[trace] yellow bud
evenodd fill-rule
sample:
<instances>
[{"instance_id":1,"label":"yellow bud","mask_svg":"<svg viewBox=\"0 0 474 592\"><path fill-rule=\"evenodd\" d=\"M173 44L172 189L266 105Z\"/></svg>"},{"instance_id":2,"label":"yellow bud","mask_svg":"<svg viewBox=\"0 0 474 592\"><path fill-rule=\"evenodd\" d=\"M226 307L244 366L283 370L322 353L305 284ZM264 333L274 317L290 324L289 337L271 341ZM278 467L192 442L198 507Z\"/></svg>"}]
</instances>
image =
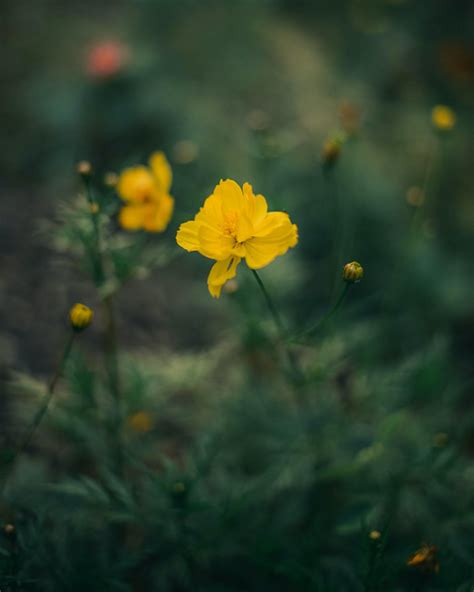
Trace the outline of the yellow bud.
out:
<instances>
[{"instance_id":1,"label":"yellow bud","mask_svg":"<svg viewBox=\"0 0 474 592\"><path fill-rule=\"evenodd\" d=\"M76 331L81 331L88 327L91 323L93 319L93 310L85 305L80 303L76 303L71 309L69 315L70 321L72 328Z\"/></svg>"},{"instance_id":2,"label":"yellow bud","mask_svg":"<svg viewBox=\"0 0 474 592\"><path fill-rule=\"evenodd\" d=\"M381 538L381 534L380 531L376 530L372 530L369 534L369 538L374 541L378 540Z\"/></svg>"},{"instance_id":3,"label":"yellow bud","mask_svg":"<svg viewBox=\"0 0 474 592\"><path fill-rule=\"evenodd\" d=\"M153 427L153 423L151 418L149 414L144 411L139 411L128 417L128 424L135 432L144 433L151 431Z\"/></svg>"},{"instance_id":4,"label":"yellow bud","mask_svg":"<svg viewBox=\"0 0 474 592\"><path fill-rule=\"evenodd\" d=\"M359 282L363 278L364 272L363 267L356 261L348 263L344 266L343 271L343 278L346 282L353 283Z\"/></svg>"},{"instance_id":5,"label":"yellow bud","mask_svg":"<svg viewBox=\"0 0 474 592\"><path fill-rule=\"evenodd\" d=\"M323 146L321 157L322 157L323 164L327 166L332 165L335 163L339 156L341 151L343 142L342 138L338 137L332 137L327 139Z\"/></svg>"},{"instance_id":6,"label":"yellow bud","mask_svg":"<svg viewBox=\"0 0 474 592\"><path fill-rule=\"evenodd\" d=\"M104 184L108 187L114 187L117 185L119 177L118 176L115 172L107 172L104 177Z\"/></svg>"},{"instance_id":7,"label":"yellow bud","mask_svg":"<svg viewBox=\"0 0 474 592\"><path fill-rule=\"evenodd\" d=\"M97 214L99 211L99 205L95 202L94 202L90 204L90 210L92 214Z\"/></svg>"},{"instance_id":8,"label":"yellow bud","mask_svg":"<svg viewBox=\"0 0 474 592\"><path fill-rule=\"evenodd\" d=\"M83 176L87 176L91 175L92 169L90 162L86 161L81 161L76 165L76 169L79 175Z\"/></svg>"},{"instance_id":9,"label":"yellow bud","mask_svg":"<svg viewBox=\"0 0 474 592\"><path fill-rule=\"evenodd\" d=\"M432 111L432 122L434 126L438 129L442 131L449 131L455 126L456 122L456 114L452 109L447 106L443 105L436 105Z\"/></svg>"}]
</instances>

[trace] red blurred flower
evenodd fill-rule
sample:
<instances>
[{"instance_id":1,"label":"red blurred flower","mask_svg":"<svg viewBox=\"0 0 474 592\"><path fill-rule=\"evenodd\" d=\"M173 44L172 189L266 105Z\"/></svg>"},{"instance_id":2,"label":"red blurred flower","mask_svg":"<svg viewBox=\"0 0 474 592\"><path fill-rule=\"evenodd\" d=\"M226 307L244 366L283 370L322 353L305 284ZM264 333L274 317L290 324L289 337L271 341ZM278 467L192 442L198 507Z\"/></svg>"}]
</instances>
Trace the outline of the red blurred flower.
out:
<instances>
[{"instance_id":1,"label":"red blurred flower","mask_svg":"<svg viewBox=\"0 0 474 592\"><path fill-rule=\"evenodd\" d=\"M91 48L88 54L86 62L86 70L89 75L99 78L107 78L114 75L123 69L127 62L129 57L129 48L125 45L116 41L103 41Z\"/></svg>"}]
</instances>

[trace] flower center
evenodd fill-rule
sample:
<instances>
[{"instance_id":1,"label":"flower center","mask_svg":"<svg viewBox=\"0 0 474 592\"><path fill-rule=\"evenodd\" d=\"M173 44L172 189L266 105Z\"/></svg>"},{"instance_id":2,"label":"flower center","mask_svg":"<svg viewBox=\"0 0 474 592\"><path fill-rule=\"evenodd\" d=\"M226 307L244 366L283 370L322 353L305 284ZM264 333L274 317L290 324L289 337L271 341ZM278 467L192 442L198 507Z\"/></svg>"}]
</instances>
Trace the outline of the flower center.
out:
<instances>
[{"instance_id":1,"label":"flower center","mask_svg":"<svg viewBox=\"0 0 474 592\"><path fill-rule=\"evenodd\" d=\"M225 213L224 212L223 233L236 239L238 219L239 217L237 211L230 211Z\"/></svg>"}]
</instances>

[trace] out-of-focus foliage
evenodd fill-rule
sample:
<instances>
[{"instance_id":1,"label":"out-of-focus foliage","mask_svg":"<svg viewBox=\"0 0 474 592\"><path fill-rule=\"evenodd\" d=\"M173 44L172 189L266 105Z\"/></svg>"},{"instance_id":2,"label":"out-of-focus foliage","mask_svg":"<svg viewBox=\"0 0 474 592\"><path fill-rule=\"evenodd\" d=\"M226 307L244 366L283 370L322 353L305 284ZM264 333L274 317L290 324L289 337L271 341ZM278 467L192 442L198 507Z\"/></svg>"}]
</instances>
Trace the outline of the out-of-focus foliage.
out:
<instances>
[{"instance_id":1,"label":"out-of-focus foliage","mask_svg":"<svg viewBox=\"0 0 474 592\"><path fill-rule=\"evenodd\" d=\"M472 407L474 328L472 253L474 210L472 177L474 66L472 2L404 0L264 1L123 0L112 3L2 3L2 184L0 206L0 375L1 461L3 467L32 420L67 331L67 311L74 302L87 302L95 311L94 323L76 342L47 415L6 481L0 505L0 590L4 591L146 590L376 592L392 591L471 592L474 585L474 416ZM277 338L257 286L246 269L218 302L208 296L205 280L209 265L199 256L181 254L173 239L178 226L194 214L220 178L251 182L273 210L288 211L299 228L299 246L260 273L289 326L298 334L316 322L338 299L343 264L357 259L364 266L364 280L351 288L341 309L307 341L290 344L305 377L304 385L292 383L281 369ZM111 173L145 162L153 150L164 150L172 164L175 213L165 234L126 233L117 222L120 203ZM105 300L116 301L122 421L116 433L116 410L102 353ZM74 169L77 160L90 160L107 279L98 265L90 205ZM457 115L453 129L435 129L432 108L446 104ZM406 563L425 543L437 546L436 559L417 567ZM118 445L124 456L117 467Z\"/></svg>"}]
</instances>

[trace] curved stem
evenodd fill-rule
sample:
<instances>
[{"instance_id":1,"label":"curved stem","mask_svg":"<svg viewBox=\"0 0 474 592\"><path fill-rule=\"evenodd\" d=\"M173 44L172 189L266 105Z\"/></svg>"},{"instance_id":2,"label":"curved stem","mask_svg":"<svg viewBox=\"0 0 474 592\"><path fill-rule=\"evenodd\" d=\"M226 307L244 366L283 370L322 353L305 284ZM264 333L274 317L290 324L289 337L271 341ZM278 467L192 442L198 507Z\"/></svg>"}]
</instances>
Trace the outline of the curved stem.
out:
<instances>
[{"instance_id":1,"label":"curved stem","mask_svg":"<svg viewBox=\"0 0 474 592\"><path fill-rule=\"evenodd\" d=\"M279 339L280 343L284 350L293 379L296 385L301 385L304 381L304 376L298 365L296 358L287 341L286 336L286 331L280 315L273 301L262 280L256 270L252 269L252 272L261 290L269 310L272 316L278 331Z\"/></svg>"},{"instance_id":2,"label":"curved stem","mask_svg":"<svg viewBox=\"0 0 474 592\"><path fill-rule=\"evenodd\" d=\"M285 330L281 317L272 300L264 284L256 270L252 269L252 272L262 292L266 302L268 308L274 320L276 326L281 338L284 338Z\"/></svg>"},{"instance_id":3,"label":"curved stem","mask_svg":"<svg viewBox=\"0 0 474 592\"><path fill-rule=\"evenodd\" d=\"M41 405L37 411L30 425L15 452L8 462L10 466L3 480L2 491L3 491L11 474L16 461L29 446L38 427L48 410L50 404L53 397L56 385L64 369L67 360L69 356L75 339L76 333L72 330L65 344L62 355L55 372L49 384L48 388Z\"/></svg>"},{"instance_id":4,"label":"curved stem","mask_svg":"<svg viewBox=\"0 0 474 592\"><path fill-rule=\"evenodd\" d=\"M94 232L94 237L97 275L96 280L96 286L99 290L106 319L104 344L105 360L109 386L114 405L114 413L110 428L110 446L117 471L121 474L123 466L123 456L121 435L122 415L122 407L118 358L117 335L112 293L103 295L100 290L106 279L106 268L103 257L101 232L98 218L99 212L98 204L93 193L90 176L84 176L83 180L90 209Z\"/></svg>"},{"instance_id":5,"label":"curved stem","mask_svg":"<svg viewBox=\"0 0 474 592\"><path fill-rule=\"evenodd\" d=\"M295 338L295 341L309 337L318 330L328 321L333 317L340 307L344 301L352 285L351 283L346 282L335 304L320 320L307 330L303 331L300 335Z\"/></svg>"}]
</instances>

